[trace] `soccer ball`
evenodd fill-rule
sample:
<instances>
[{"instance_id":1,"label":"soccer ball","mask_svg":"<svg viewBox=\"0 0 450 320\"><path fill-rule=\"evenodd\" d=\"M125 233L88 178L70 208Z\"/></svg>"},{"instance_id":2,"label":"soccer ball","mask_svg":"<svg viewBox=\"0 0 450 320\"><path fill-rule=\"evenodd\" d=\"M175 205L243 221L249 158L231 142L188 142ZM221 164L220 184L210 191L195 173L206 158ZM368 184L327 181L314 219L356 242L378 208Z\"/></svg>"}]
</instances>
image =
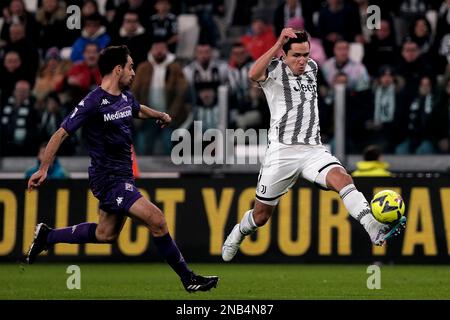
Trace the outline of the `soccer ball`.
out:
<instances>
[{"instance_id":1,"label":"soccer ball","mask_svg":"<svg viewBox=\"0 0 450 320\"><path fill-rule=\"evenodd\" d=\"M374 197L371 202L371 207L372 213L376 220L382 223L389 224L397 222L404 214L405 210L405 205L403 200L401 196L397 193L391 190L384 190L377 193Z\"/></svg>"}]
</instances>

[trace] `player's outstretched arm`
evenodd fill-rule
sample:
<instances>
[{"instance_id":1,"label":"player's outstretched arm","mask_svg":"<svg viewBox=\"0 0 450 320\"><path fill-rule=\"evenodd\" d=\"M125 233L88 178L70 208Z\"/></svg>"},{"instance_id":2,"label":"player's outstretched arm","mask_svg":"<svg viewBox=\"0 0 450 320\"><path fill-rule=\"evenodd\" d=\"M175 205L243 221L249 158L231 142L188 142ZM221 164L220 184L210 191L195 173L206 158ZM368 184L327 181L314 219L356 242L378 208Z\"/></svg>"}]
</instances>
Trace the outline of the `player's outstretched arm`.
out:
<instances>
[{"instance_id":1,"label":"player's outstretched arm","mask_svg":"<svg viewBox=\"0 0 450 320\"><path fill-rule=\"evenodd\" d=\"M275 55L283 46L290 38L296 38L297 36L292 28L284 28L281 33L276 43L265 53L259 58L255 62L250 69L248 75L251 80L256 82L260 81L264 81L266 78L266 70Z\"/></svg>"},{"instance_id":2,"label":"player's outstretched arm","mask_svg":"<svg viewBox=\"0 0 450 320\"><path fill-rule=\"evenodd\" d=\"M157 111L151 108L144 105L140 105L140 110L138 116L141 119L156 119L157 123L161 124L162 128L166 127L172 120L170 116L166 113Z\"/></svg>"},{"instance_id":3,"label":"player's outstretched arm","mask_svg":"<svg viewBox=\"0 0 450 320\"><path fill-rule=\"evenodd\" d=\"M38 171L33 174L30 178L28 182L28 190L30 191L38 187L43 183L47 176L47 172L50 166L53 162L55 156L59 148L62 143L69 135L64 128L59 128L52 136L46 147L44 153L43 160Z\"/></svg>"}]
</instances>

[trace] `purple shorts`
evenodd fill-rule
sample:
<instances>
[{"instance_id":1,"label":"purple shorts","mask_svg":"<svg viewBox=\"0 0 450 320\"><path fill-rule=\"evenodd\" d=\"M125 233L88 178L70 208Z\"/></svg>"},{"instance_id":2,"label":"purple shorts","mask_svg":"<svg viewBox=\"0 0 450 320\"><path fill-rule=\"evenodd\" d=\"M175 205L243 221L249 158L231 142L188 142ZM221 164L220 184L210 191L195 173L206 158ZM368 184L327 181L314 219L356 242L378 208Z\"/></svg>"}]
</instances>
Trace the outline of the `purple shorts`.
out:
<instances>
[{"instance_id":1,"label":"purple shorts","mask_svg":"<svg viewBox=\"0 0 450 320\"><path fill-rule=\"evenodd\" d=\"M123 214L127 213L132 205L142 196L138 189L134 186L134 180L130 179L124 180L117 180L109 181L109 183L101 186L99 186L91 182L91 189L94 195L99 201L99 208L104 211L108 213L112 213Z\"/></svg>"}]
</instances>

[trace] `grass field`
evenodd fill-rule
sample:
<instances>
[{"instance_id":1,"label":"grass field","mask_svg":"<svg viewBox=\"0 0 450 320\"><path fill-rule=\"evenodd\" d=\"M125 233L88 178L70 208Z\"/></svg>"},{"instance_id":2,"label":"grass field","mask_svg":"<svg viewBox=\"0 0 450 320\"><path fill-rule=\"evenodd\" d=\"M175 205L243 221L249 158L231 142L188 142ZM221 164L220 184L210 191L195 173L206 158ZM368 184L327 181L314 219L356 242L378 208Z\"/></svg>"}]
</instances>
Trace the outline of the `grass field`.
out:
<instances>
[{"instance_id":1,"label":"grass field","mask_svg":"<svg viewBox=\"0 0 450 320\"><path fill-rule=\"evenodd\" d=\"M66 273L67 264L38 264L30 266L21 266L17 264L0 264L0 299L150 299L167 300L180 299L187 300L222 299L226 300L243 299L407 299L450 299L450 266L410 266L390 265L381 267L381 290L369 290L366 285L369 274L366 273L367 265L340 265L254 264L250 265L236 264L191 264L196 273L220 275L219 287L208 293L189 294L184 291L177 277L166 264L78 264L81 269L81 290L68 290L65 283L70 275Z\"/></svg>"}]
</instances>

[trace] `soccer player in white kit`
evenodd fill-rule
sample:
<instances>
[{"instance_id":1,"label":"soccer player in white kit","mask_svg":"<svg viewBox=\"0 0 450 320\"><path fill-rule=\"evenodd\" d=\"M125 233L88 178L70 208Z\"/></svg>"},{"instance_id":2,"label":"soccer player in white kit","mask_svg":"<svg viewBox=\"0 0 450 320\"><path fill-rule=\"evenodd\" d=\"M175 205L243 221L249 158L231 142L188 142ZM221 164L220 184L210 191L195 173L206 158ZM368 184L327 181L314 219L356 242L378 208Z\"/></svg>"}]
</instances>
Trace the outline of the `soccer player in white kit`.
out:
<instances>
[{"instance_id":1,"label":"soccer player in white kit","mask_svg":"<svg viewBox=\"0 0 450 320\"><path fill-rule=\"evenodd\" d=\"M222 259L229 262L235 256L243 239L268 221L280 199L295 183L299 175L322 188L339 193L347 210L353 218L360 222L367 232L373 244L381 246L392 236L400 233L406 224L405 216L395 225L383 224L374 219L368 202L362 193L357 190L350 175L345 170L339 160L335 157L321 144L317 100L317 80L318 64L309 57L310 45L307 33L303 31L297 32L290 28L284 28L274 46L270 49L255 62L249 72L249 78L260 85L264 92L271 112L269 142L264 162L260 170L256 192L255 208L246 212L239 224L235 226L222 246ZM286 56L279 59L273 58L282 48Z\"/></svg>"}]
</instances>

